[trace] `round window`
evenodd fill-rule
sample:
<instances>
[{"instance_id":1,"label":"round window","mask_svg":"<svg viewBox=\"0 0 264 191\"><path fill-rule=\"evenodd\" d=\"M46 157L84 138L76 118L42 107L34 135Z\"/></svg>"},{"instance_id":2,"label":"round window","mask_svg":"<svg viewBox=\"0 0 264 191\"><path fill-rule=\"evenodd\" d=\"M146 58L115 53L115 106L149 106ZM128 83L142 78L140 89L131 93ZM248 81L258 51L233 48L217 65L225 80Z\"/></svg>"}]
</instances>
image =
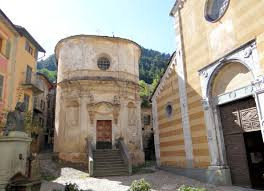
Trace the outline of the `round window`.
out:
<instances>
[{"instance_id":1,"label":"round window","mask_svg":"<svg viewBox=\"0 0 264 191\"><path fill-rule=\"evenodd\" d=\"M100 57L102 58L99 58L97 62L98 68L102 69L100 70L105 70L109 69L110 65L110 63L109 59L105 57Z\"/></svg>"},{"instance_id":2,"label":"round window","mask_svg":"<svg viewBox=\"0 0 264 191\"><path fill-rule=\"evenodd\" d=\"M205 16L206 20L210 21L211 22L215 22L219 20L225 13L228 7L230 0L208 0L206 1L205 10Z\"/></svg>"},{"instance_id":3,"label":"round window","mask_svg":"<svg viewBox=\"0 0 264 191\"><path fill-rule=\"evenodd\" d=\"M171 104L168 104L166 107L166 113L169 118L172 114L173 110L173 109Z\"/></svg>"}]
</instances>

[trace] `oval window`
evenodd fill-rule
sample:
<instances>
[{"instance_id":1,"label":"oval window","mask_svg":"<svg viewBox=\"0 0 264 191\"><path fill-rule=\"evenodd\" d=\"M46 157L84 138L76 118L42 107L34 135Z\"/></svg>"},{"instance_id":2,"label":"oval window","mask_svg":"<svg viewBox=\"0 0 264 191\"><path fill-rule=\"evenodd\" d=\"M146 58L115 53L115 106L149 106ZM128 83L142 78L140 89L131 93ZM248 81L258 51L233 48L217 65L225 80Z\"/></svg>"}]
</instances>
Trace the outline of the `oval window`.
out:
<instances>
[{"instance_id":1,"label":"oval window","mask_svg":"<svg viewBox=\"0 0 264 191\"><path fill-rule=\"evenodd\" d=\"M98 68L102 70L106 70L109 69L110 65L110 63L109 59L105 57L100 57L102 58L99 58L97 62Z\"/></svg>"},{"instance_id":2,"label":"oval window","mask_svg":"<svg viewBox=\"0 0 264 191\"><path fill-rule=\"evenodd\" d=\"M168 104L166 107L166 113L169 118L172 114L173 110L173 109L171 104Z\"/></svg>"},{"instance_id":3,"label":"oval window","mask_svg":"<svg viewBox=\"0 0 264 191\"><path fill-rule=\"evenodd\" d=\"M206 1L205 10L205 16L206 20L210 21L211 22L215 22L219 20L225 13L228 7L230 0L208 0Z\"/></svg>"}]
</instances>

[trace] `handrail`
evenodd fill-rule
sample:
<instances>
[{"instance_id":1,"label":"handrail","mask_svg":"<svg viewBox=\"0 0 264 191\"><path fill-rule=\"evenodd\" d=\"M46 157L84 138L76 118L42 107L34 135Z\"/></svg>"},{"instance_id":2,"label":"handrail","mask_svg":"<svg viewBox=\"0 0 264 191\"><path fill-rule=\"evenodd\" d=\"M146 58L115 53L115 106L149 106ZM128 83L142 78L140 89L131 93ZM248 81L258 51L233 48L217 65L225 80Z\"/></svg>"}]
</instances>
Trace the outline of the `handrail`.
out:
<instances>
[{"instance_id":1,"label":"handrail","mask_svg":"<svg viewBox=\"0 0 264 191\"><path fill-rule=\"evenodd\" d=\"M125 163L128 167L128 170L130 176L132 173L132 160L129 153L128 149L126 145L122 139L119 139L118 144L119 144L119 148L121 152L122 158L123 158Z\"/></svg>"},{"instance_id":2,"label":"handrail","mask_svg":"<svg viewBox=\"0 0 264 191\"><path fill-rule=\"evenodd\" d=\"M93 151L92 144L90 140L86 139L87 143L87 151L88 161L88 165L89 175L92 176L93 176L93 172L94 174L93 170L94 162L93 155Z\"/></svg>"}]
</instances>

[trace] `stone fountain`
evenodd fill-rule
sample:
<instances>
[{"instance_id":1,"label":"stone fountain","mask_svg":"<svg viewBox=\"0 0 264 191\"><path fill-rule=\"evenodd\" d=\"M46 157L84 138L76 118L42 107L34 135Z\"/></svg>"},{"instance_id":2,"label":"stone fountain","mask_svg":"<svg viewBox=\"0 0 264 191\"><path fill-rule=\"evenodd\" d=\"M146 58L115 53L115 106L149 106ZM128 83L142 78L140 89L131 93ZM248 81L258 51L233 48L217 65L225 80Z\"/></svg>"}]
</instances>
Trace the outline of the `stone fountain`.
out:
<instances>
[{"instance_id":1,"label":"stone fountain","mask_svg":"<svg viewBox=\"0 0 264 191\"><path fill-rule=\"evenodd\" d=\"M30 176L30 148L31 138L25 133L24 124L24 117L23 113L25 109L24 103L18 102L14 111L8 113L6 125L3 132L0 136L0 191L5 191L11 188L18 188L22 186L20 185L25 185L23 190L32 190L28 189L26 185L30 182L29 174ZM14 190L20 190L19 188Z\"/></svg>"}]
</instances>

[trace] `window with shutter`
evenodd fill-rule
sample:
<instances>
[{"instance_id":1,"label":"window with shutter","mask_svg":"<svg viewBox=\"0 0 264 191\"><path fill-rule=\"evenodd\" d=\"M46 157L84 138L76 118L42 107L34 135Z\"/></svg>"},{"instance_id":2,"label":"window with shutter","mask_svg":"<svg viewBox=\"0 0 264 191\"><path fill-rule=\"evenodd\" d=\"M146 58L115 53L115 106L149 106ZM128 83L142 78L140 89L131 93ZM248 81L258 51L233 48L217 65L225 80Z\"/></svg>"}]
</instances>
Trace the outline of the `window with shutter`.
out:
<instances>
[{"instance_id":1,"label":"window with shutter","mask_svg":"<svg viewBox=\"0 0 264 191\"><path fill-rule=\"evenodd\" d=\"M26 41L25 46L25 50L33 56L34 56L33 53L34 52L33 48L30 44L29 41Z\"/></svg>"},{"instance_id":2,"label":"window with shutter","mask_svg":"<svg viewBox=\"0 0 264 191\"><path fill-rule=\"evenodd\" d=\"M3 94L4 78L4 76L0 75L0 100L2 100Z\"/></svg>"},{"instance_id":3,"label":"window with shutter","mask_svg":"<svg viewBox=\"0 0 264 191\"><path fill-rule=\"evenodd\" d=\"M31 82L32 72L32 68L29 66L27 66L26 77L26 83L30 84Z\"/></svg>"},{"instance_id":4,"label":"window with shutter","mask_svg":"<svg viewBox=\"0 0 264 191\"><path fill-rule=\"evenodd\" d=\"M9 39L6 44L6 49L5 54L8 59L10 56L11 47L11 43Z\"/></svg>"},{"instance_id":5,"label":"window with shutter","mask_svg":"<svg viewBox=\"0 0 264 191\"><path fill-rule=\"evenodd\" d=\"M34 54L34 58L37 59L38 59L38 53L37 49L35 49Z\"/></svg>"}]
</instances>

